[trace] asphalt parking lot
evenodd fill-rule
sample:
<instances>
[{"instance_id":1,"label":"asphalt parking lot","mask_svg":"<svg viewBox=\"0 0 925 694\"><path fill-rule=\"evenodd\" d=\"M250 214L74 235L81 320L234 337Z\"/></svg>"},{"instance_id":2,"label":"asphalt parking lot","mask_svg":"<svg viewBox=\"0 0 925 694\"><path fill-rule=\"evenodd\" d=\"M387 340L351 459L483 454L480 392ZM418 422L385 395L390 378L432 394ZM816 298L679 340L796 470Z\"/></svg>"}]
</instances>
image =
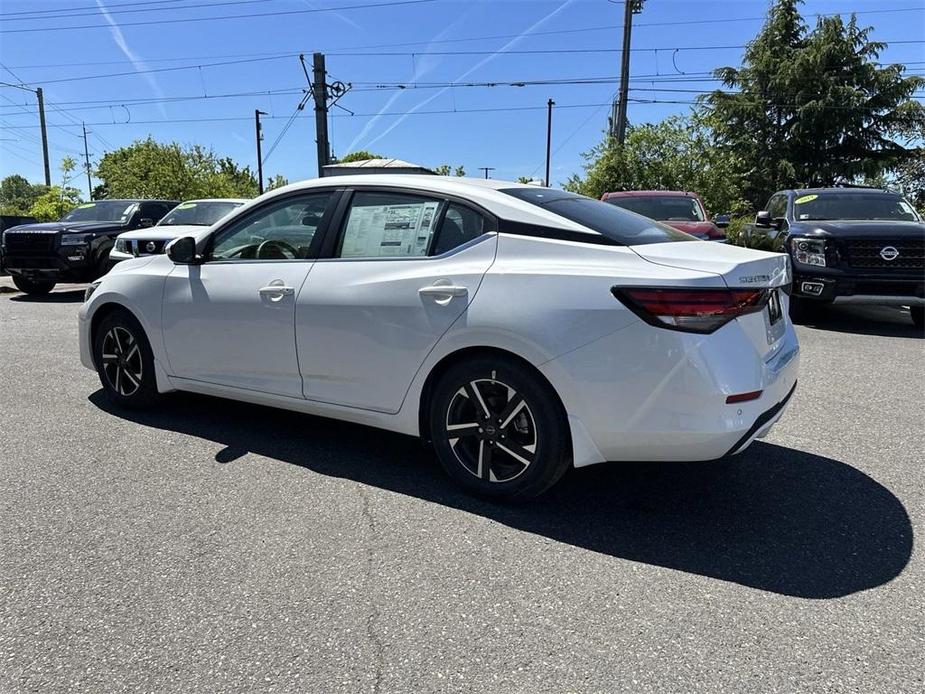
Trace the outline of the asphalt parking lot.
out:
<instances>
[{"instance_id":1,"label":"asphalt parking lot","mask_svg":"<svg viewBox=\"0 0 925 694\"><path fill-rule=\"evenodd\" d=\"M925 343L901 309L835 309L816 326L798 328L803 348L800 385L788 413L770 436L733 461L698 464L614 464L572 472L558 488L530 506L496 506L458 494L417 441L363 427L203 397L177 395L154 413L117 412L104 400L96 377L78 363L75 316L83 289L65 286L39 301L6 292L0 300L0 691L535 692L759 691L916 692L925 687L925 566L919 538L925 533Z\"/></svg>"}]
</instances>

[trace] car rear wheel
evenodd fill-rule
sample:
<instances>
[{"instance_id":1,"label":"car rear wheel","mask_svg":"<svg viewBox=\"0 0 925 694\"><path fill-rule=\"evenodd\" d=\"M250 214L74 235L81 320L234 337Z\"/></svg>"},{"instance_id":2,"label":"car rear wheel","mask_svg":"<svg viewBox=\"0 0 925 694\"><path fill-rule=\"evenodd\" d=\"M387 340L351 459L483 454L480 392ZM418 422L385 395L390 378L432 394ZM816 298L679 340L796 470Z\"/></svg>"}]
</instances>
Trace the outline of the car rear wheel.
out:
<instances>
[{"instance_id":1,"label":"car rear wheel","mask_svg":"<svg viewBox=\"0 0 925 694\"><path fill-rule=\"evenodd\" d=\"M562 406L552 388L529 368L512 359L501 357L484 357L463 362L452 367L440 378L434 389L429 420L431 437L440 462L451 478L473 493L496 498L527 499L537 496L557 482L571 465L571 448L567 420Z\"/></svg>"},{"instance_id":2,"label":"car rear wheel","mask_svg":"<svg viewBox=\"0 0 925 694\"><path fill-rule=\"evenodd\" d=\"M921 331L925 326L925 307L921 306L910 307L910 315L915 326Z\"/></svg>"},{"instance_id":3,"label":"car rear wheel","mask_svg":"<svg viewBox=\"0 0 925 694\"><path fill-rule=\"evenodd\" d=\"M44 295L50 293L57 283L50 281L34 281L21 276L13 275L13 284L21 291L30 295Z\"/></svg>"},{"instance_id":4,"label":"car rear wheel","mask_svg":"<svg viewBox=\"0 0 925 694\"><path fill-rule=\"evenodd\" d=\"M97 328L94 339L94 358L101 384L108 398L117 405L129 408L143 408L151 405L158 399L152 352L141 325L130 313L120 310L105 316Z\"/></svg>"}]
</instances>

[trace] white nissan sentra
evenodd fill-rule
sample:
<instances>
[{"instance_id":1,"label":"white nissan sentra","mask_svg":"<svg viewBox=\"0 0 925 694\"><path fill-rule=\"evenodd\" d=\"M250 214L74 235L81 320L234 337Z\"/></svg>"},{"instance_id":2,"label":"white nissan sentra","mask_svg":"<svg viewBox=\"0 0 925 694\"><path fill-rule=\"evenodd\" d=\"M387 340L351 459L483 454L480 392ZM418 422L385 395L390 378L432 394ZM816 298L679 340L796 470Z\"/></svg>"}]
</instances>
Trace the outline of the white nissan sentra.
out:
<instances>
[{"instance_id":1,"label":"white nissan sentra","mask_svg":"<svg viewBox=\"0 0 925 694\"><path fill-rule=\"evenodd\" d=\"M116 404L129 407L151 406L170 390L190 391L351 421L421 437L431 442L446 473L470 491L498 497L533 497L553 485L568 468L609 461L691 461L715 459L740 452L777 422L796 387L799 347L787 310L790 273L787 256L702 241L613 205L561 191L500 181L409 175L372 175L311 180L276 190L248 203L214 226L171 242L166 254L127 260L89 288L78 318L82 364L97 371L105 394Z\"/></svg>"}]
</instances>

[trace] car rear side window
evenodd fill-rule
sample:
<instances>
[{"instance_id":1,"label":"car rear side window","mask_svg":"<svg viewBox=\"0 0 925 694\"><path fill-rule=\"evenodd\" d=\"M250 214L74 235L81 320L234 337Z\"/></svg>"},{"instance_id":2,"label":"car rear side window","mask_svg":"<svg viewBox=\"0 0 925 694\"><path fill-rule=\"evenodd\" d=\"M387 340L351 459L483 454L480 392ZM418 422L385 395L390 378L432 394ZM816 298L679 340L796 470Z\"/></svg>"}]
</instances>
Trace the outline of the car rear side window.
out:
<instances>
[{"instance_id":1,"label":"car rear side window","mask_svg":"<svg viewBox=\"0 0 925 694\"><path fill-rule=\"evenodd\" d=\"M343 258L406 257L422 257L427 256L438 220L441 200L400 193L360 192L353 195L340 238L336 256Z\"/></svg>"},{"instance_id":2,"label":"car rear side window","mask_svg":"<svg viewBox=\"0 0 925 694\"><path fill-rule=\"evenodd\" d=\"M542 208L571 221L582 225L596 232L612 243L620 245L639 245L680 241L696 241L696 238L655 221L611 204L568 192L539 188L524 187L520 188L501 189L502 192ZM568 240L576 240L575 235L571 233Z\"/></svg>"}]
</instances>

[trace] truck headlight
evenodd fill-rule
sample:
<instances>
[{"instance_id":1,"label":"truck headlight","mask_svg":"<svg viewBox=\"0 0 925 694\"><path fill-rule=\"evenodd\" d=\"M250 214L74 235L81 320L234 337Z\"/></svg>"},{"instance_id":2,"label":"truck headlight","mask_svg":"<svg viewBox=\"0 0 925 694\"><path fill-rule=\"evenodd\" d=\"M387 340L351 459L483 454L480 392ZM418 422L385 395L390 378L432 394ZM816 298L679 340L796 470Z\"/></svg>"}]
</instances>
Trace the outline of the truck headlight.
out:
<instances>
[{"instance_id":1,"label":"truck headlight","mask_svg":"<svg viewBox=\"0 0 925 694\"><path fill-rule=\"evenodd\" d=\"M100 281L96 281L89 284L85 290L84 299L84 304L90 299L92 295L101 283Z\"/></svg>"},{"instance_id":2,"label":"truck headlight","mask_svg":"<svg viewBox=\"0 0 925 694\"><path fill-rule=\"evenodd\" d=\"M60 245L64 246L67 245L81 245L86 243L87 239L87 234L63 234L61 237Z\"/></svg>"},{"instance_id":3,"label":"truck headlight","mask_svg":"<svg viewBox=\"0 0 925 694\"><path fill-rule=\"evenodd\" d=\"M825 248L825 240L800 238L796 237L790 241L794 259L799 263L806 265L826 267Z\"/></svg>"}]
</instances>

